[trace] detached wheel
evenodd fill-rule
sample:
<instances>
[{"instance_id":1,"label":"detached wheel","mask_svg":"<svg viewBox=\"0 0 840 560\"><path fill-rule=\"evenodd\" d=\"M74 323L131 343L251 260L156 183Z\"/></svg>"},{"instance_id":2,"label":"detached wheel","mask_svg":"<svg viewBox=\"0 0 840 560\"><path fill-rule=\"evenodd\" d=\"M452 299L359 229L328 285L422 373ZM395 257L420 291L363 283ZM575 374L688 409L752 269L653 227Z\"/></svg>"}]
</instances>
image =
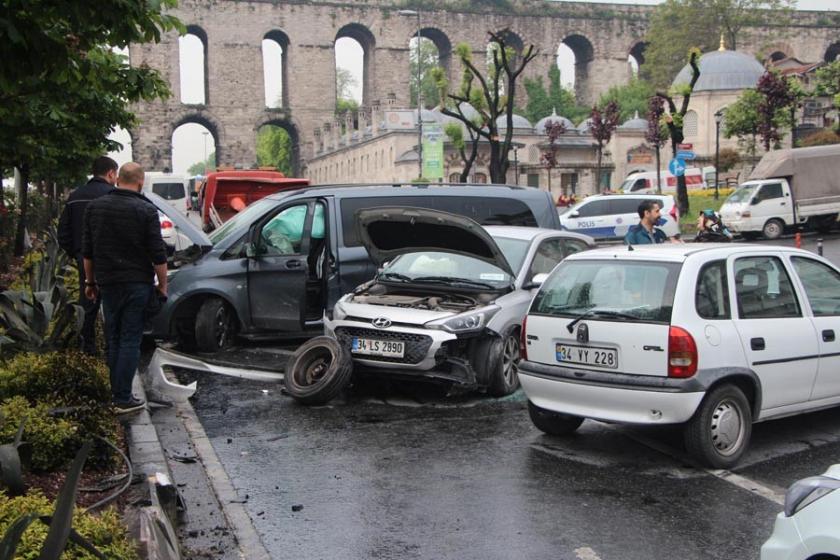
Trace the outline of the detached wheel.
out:
<instances>
[{"instance_id":1,"label":"detached wheel","mask_svg":"<svg viewBox=\"0 0 840 560\"><path fill-rule=\"evenodd\" d=\"M501 397L512 394L519 387L518 366L520 359L520 341L517 329L512 329L506 336L494 339L489 346L488 364L489 370L488 386L487 393L494 397Z\"/></svg>"},{"instance_id":2,"label":"detached wheel","mask_svg":"<svg viewBox=\"0 0 840 560\"><path fill-rule=\"evenodd\" d=\"M196 349L202 352L217 352L231 346L235 337L237 321L235 314L225 302L219 298L209 298L203 302L196 316L195 325L195 337Z\"/></svg>"},{"instance_id":3,"label":"detached wheel","mask_svg":"<svg viewBox=\"0 0 840 560\"><path fill-rule=\"evenodd\" d=\"M767 221L764 226L762 232L763 236L767 239L773 240L779 238L783 234L784 230L784 225L782 221L774 218Z\"/></svg>"},{"instance_id":4,"label":"detached wheel","mask_svg":"<svg viewBox=\"0 0 840 560\"><path fill-rule=\"evenodd\" d=\"M577 430L585 418L556 412L544 409L534 404L529 400L528 405L529 416L534 426L546 434L558 436L571 434Z\"/></svg>"},{"instance_id":5,"label":"detached wheel","mask_svg":"<svg viewBox=\"0 0 840 560\"><path fill-rule=\"evenodd\" d=\"M284 377L284 387L295 400L307 405L318 405L325 404L337 396L349 383L352 373L352 359L347 349L343 347L333 338L321 336L309 340L299 347L288 361Z\"/></svg>"},{"instance_id":6,"label":"detached wheel","mask_svg":"<svg viewBox=\"0 0 840 560\"><path fill-rule=\"evenodd\" d=\"M724 469L733 467L739 460L747 448L751 436L752 420L751 408L743 392L734 385L726 384L717 387L707 394L692 418L686 424L684 430L685 445L690 454L707 466Z\"/></svg>"}]
</instances>

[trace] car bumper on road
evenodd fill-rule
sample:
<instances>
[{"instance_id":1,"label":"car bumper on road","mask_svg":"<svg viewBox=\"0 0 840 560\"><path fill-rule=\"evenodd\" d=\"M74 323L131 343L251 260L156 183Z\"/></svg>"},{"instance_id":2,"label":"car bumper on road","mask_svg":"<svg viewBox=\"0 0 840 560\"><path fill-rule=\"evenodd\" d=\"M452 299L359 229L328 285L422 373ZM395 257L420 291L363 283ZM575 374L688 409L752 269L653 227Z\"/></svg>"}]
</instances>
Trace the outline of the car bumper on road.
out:
<instances>
[{"instance_id":1,"label":"car bumper on road","mask_svg":"<svg viewBox=\"0 0 840 560\"><path fill-rule=\"evenodd\" d=\"M783 511L777 515L774 526L773 532L768 540L762 545L760 556L761 560L801 560L810 557L810 553L805 545L797 527L796 521L791 517L786 517Z\"/></svg>"},{"instance_id":2,"label":"car bumper on road","mask_svg":"<svg viewBox=\"0 0 840 560\"><path fill-rule=\"evenodd\" d=\"M639 383L639 377L620 374L598 374L594 372L584 372L558 366L550 366L524 361L519 366L520 382L529 400L540 408L591 419L630 424L677 424L689 420L701 402L705 393L701 391L688 391L663 383L664 379L652 378L651 385L646 386ZM635 378L634 383L616 381L622 378ZM608 377L612 377L614 381L604 381Z\"/></svg>"}]
</instances>

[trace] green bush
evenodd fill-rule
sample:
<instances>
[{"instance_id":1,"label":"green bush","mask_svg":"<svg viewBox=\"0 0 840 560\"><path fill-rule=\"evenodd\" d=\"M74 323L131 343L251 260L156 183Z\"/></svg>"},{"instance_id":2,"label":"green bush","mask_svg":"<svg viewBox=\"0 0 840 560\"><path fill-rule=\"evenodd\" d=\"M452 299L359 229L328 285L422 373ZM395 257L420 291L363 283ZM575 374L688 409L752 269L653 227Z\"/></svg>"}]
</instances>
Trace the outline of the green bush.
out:
<instances>
[{"instance_id":1,"label":"green bush","mask_svg":"<svg viewBox=\"0 0 840 560\"><path fill-rule=\"evenodd\" d=\"M54 418L50 415L50 406L45 403L31 405L24 397L18 396L7 400L0 404L0 444L13 443L19 426L25 420L23 440L31 445L31 467L33 471L52 471L64 466L74 455L81 444L81 440L77 425L68 419Z\"/></svg>"},{"instance_id":2,"label":"green bush","mask_svg":"<svg viewBox=\"0 0 840 560\"><path fill-rule=\"evenodd\" d=\"M83 513L77 509L74 515L73 528L81 535L87 539L102 553L107 557L123 560L135 560L139 558L135 545L130 539L117 513L112 507L96 515ZM11 498L0 492L0 534L4 534L11 524L22 515L33 513L52 515L55 506L37 490L27 496ZM25 531L15 554L15 559L36 560L49 528L46 524L36 521ZM74 544L68 544L62 556L62 560L91 560L95 557Z\"/></svg>"},{"instance_id":3,"label":"green bush","mask_svg":"<svg viewBox=\"0 0 840 560\"><path fill-rule=\"evenodd\" d=\"M43 354L22 353L15 356L0 366L0 401L17 396L24 397L30 404L43 403L52 408L63 409L62 418L70 422L76 427L77 433L86 436L97 435L114 442L118 433L118 423L110 407L111 396L108 370L102 361L75 351L66 351ZM97 440L88 463L97 466L110 466L115 457L111 448ZM73 458L73 450L63 454L61 460L66 461ZM78 435L73 441L73 449L78 448L81 442Z\"/></svg>"}]
</instances>

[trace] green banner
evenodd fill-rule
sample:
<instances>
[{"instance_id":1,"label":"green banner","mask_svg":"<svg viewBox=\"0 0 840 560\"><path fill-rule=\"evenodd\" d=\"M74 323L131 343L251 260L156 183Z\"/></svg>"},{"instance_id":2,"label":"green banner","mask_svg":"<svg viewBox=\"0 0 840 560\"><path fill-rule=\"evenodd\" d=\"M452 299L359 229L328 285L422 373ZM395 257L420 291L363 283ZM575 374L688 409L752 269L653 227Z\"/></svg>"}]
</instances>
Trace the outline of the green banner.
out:
<instances>
[{"instance_id":1,"label":"green banner","mask_svg":"<svg viewBox=\"0 0 840 560\"><path fill-rule=\"evenodd\" d=\"M442 179L444 176L444 134L443 125L436 123L423 123L422 134L422 155L423 159L422 172L424 178L432 180Z\"/></svg>"}]
</instances>

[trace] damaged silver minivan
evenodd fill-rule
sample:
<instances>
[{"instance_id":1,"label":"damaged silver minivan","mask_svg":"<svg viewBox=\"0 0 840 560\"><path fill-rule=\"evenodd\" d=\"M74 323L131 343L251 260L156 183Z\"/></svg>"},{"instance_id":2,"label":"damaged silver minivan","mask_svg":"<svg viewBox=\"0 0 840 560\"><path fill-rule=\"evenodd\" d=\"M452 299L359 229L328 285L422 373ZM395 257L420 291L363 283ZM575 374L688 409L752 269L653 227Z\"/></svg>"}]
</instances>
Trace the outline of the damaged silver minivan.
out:
<instances>
[{"instance_id":1,"label":"damaged silver minivan","mask_svg":"<svg viewBox=\"0 0 840 560\"><path fill-rule=\"evenodd\" d=\"M357 234L372 260L380 267L375 277L341 298L324 318L325 334L338 342L344 359L352 357L353 371L370 371L411 378L427 378L448 382L466 390L477 389L498 397L515 392L519 384L516 368L519 357L521 322L538 284L565 256L593 247L594 241L585 235L538 228L481 225L463 216L422 208L388 207L357 211ZM303 362L298 372L287 369L287 385L316 385L329 368L314 369Z\"/></svg>"}]
</instances>

